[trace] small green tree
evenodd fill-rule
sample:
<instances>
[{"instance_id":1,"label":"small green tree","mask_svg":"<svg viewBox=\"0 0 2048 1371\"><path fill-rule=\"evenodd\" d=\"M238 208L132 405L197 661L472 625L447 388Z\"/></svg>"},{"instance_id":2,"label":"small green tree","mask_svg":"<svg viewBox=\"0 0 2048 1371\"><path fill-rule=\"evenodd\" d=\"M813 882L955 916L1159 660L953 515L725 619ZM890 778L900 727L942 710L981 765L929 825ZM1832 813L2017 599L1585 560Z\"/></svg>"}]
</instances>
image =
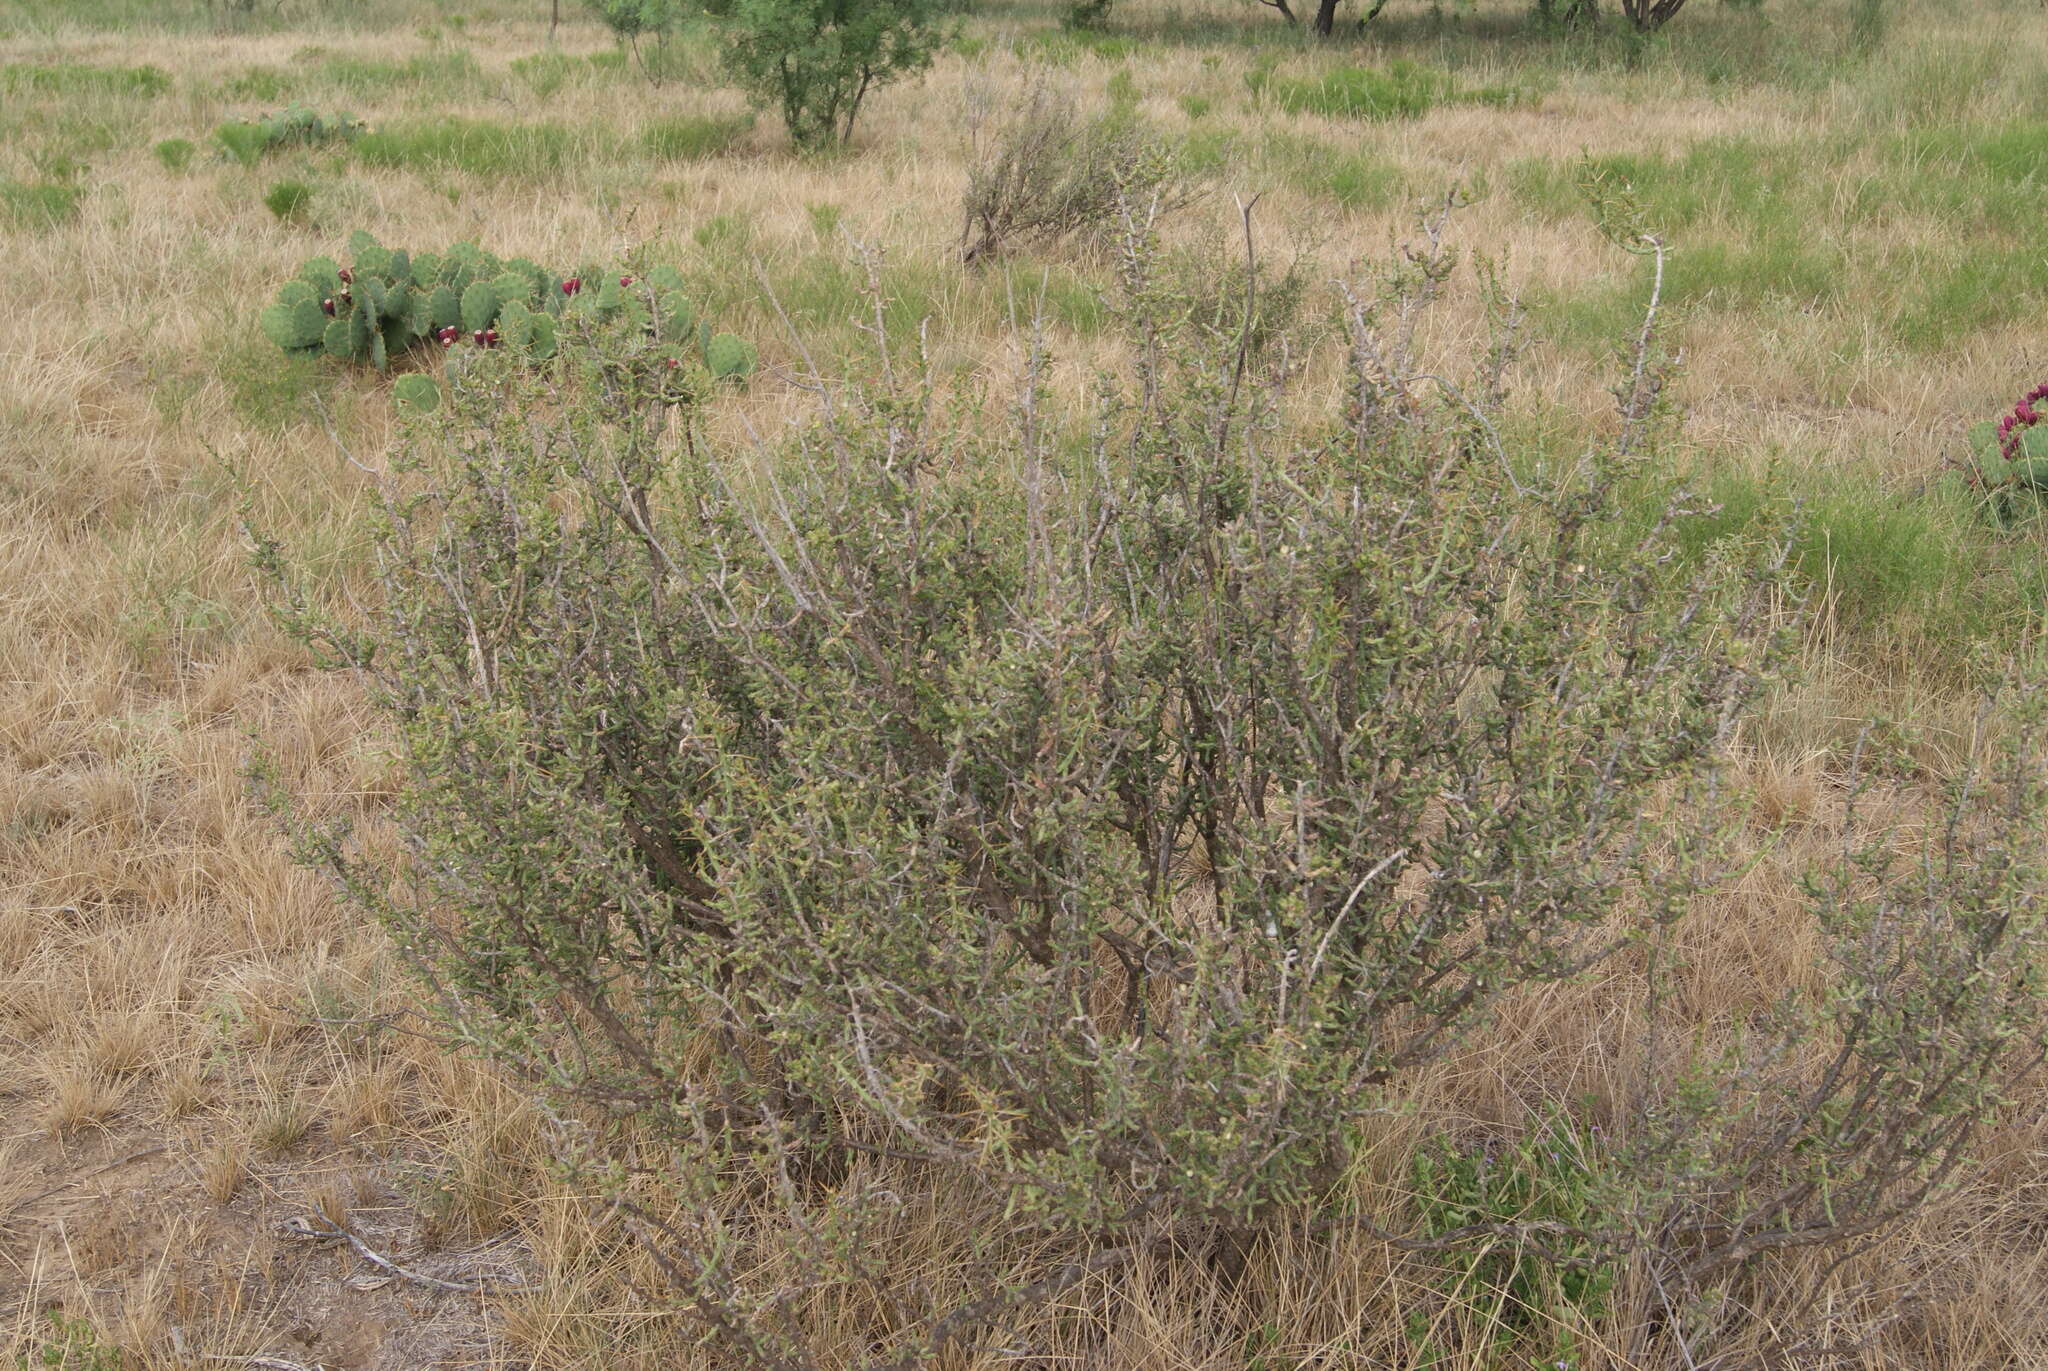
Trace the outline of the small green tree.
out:
<instances>
[{"instance_id":1,"label":"small green tree","mask_svg":"<svg viewBox=\"0 0 2048 1371\"><path fill-rule=\"evenodd\" d=\"M725 58L728 72L758 104L778 106L793 140L801 149L846 142L866 96L877 87L925 69L947 36L945 19L952 7L948 0L736 0Z\"/></svg>"},{"instance_id":2,"label":"small green tree","mask_svg":"<svg viewBox=\"0 0 2048 1371\"><path fill-rule=\"evenodd\" d=\"M680 7L676 0L585 0L590 9L621 42L632 43L643 35L662 36L672 29L680 18Z\"/></svg>"},{"instance_id":3,"label":"small green tree","mask_svg":"<svg viewBox=\"0 0 2048 1371\"><path fill-rule=\"evenodd\" d=\"M660 84L656 69L650 68L640 46L640 38L650 35L658 45L664 45L683 16L682 0L586 0L587 5L621 44L630 48L643 73L655 84Z\"/></svg>"}]
</instances>

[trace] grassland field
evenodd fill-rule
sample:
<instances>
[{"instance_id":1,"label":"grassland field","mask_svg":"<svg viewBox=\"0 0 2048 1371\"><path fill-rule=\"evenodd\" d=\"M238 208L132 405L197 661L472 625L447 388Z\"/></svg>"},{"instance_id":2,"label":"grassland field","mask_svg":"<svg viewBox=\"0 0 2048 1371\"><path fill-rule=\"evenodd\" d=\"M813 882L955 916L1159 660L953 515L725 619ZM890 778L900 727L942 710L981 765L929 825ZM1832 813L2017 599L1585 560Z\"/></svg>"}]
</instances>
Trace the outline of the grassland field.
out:
<instances>
[{"instance_id":1,"label":"grassland field","mask_svg":"<svg viewBox=\"0 0 2048 1371\"><path fill-rule=\"evenodd\" d=\"M1670 247L1667 339L1684 352L1669 459L1718 502L1724 529L1796 501L1813 608L1799 678L1770 702L1737 767L1766 812L1791 817L1823 804L1846 742L1878 715L1914 720L1936 773L1970 746L1972 654L2019 652L2044 610L2043 539L1994 526L1942 481L1971 426L2048 376L2048 10L2034 0L1694 3L1657 36L1535 34L1521 3L1395 1L1368 33L1318 44L1249 0L1125 0L1099 32L1064 31L1056 4L997 0L973 8L928 75L877 92L844 152L806 158L720 81L709 30L690 29L655 57L658 85L576 4L554 34L538 0L284 2L243 22L181 0L0 0L0 1363L193 1367L258 1356L333 1368L717 1366L637 1295L632 1260L550 1170L541 1116L487 1070L419 1034L384 933L353 920L289 854L244 777L259 746L304 804L374 818L396 785L390 754L351 686L312 669L265 617L237 517L243 481L255 516L300 549L337 605L367 594L365 491L394 426L386 381L280 355L254 322L280 281L360 228L420 249L464 239L547 263L648 255L681 265L708 314L760 344L761 371L706 419L715 442L773 430L808 411L791 330L824 358L861 346L849 237L880 249L893 323L926 322L942 372L966 378L1012 365L1020 299L1047 315L1055 394L1075 400L1116 353L1103 302L1114 264L1083 244L961 266L961 202L978 123L1048 85L1092 112L1121 103L1180 150L1202 193L1167 229L1188 248L1225 241L1252 195L1261 253L1297 265L1311 295L1390 251L1422 205L1462 186L1455 241L1501 261L1532 307L1511 442L1566 452L1613 430L1614 351L1640 316L1650 265L1603 240L1573 178L1583 158L1625 176ZM1824 1364L1917 1369L2048 1366L2048 1095L1991 1138L1963 1192L1891 1238L1842 1281L1841 1325L1933 1270L1947 1292ZM1103 1371L1396 1364L1319 1358L1348 1320L1400 1324L1400 1272L1361 1247L1255 1272L1289 1315L1259 1353L1215 1332L1183 1271L1140 1270ZM1505 1116L1536 1080L1569 1087L1594 1024L1589 989L1559 988L1431 1077L1448 1108ZM1704 992L1738 1002L1804 976L1812 952L1775 921L1792 879L1766 863L1690 934ZM365 137L241 164L212 144L216 125L295 102L361 116ZM330 1213L454 1289L403 1279L291 1225ZM263 202L287 178L311 188L288 220ZM1591 1343L1580 1367L1627 1366Z\"/></svg>"}]
</instances>

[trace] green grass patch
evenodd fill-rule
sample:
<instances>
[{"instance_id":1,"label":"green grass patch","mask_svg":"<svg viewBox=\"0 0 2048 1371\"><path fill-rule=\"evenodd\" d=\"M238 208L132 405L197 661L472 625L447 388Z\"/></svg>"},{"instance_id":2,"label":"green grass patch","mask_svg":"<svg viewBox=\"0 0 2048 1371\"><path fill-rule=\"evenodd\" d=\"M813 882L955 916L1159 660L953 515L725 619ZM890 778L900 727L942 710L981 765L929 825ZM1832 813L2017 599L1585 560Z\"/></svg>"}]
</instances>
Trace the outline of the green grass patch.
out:
<instances>
[{"instance_id":1,"label":"green grass patch","mask_svg":"<svg viewBox=\"0 0 2048 1371\"><path fill-rule=\"evenodd\" d=\"M8 179L0 181L0 220L16 229L35 230L58 226L76 218L86 192L79 186L58 182L30 183Z\"/></svg>"},{"instance_id":2,"label":"green grass patch","mask_svg":"<svg viewBox=\"0 0 2048 1371\"><path fill-rule=\"evenodd\" d=\"M1016 47L1020 55L1035 57L1053 66L1066 66L1081 58L1090 57L1110 62L1122 62L1142 50L1136 39L1084 30L1062 30L1033 34L1019 41Z\"/></svg>"},{"instance_id":3,"label":"green grass patch","mask_svg":"<svg viewBox=\"0 0 2048 1371\"><path fill-rule=\"evenodd\" d=\"M1263 167L1296 190L1331 201L1348 210L1378 211L1394 204L1404 192L1405 181L1399 167L1359 152L1347 152L1327 142L1285 130L1272 130L1262 140L1258 157Z\"/></svg>"},{"instance_id":4,"label":"green grass patch","mask_svg":"<svg viewBox=\"0 0 2048 1371\"><path fill-rule=\"evenodd\" d=\"M458 171L486 179L541 179L561 173L565 168L615 156L617 149L587 130L560 122L503 123L489 120L444 118L397 123L365 133L352 144L357 157L368 166L419 171Z\"/></svg>"},{"instance_id":5,"label":"green grass patch","mask_svg":"<svg viewBox=\"0 0 2048 1371\"><path fill-rule=\"evenodd\" d=\"M189 140L180 138L161 140L154 147L153 152L160 163L168 170L174 173L182 173L188 169L196 154L197 146Z\"/></svg>"},{"instance_id":6,"label":"green grass patch","mask_svg":"<svg viewBox=\"0 0 2048 1371\"><path fill-rule=\"evenodd\" d=\"M0 92L11 94L47 94L76 97L93 96L126 96L154 99L171 89L172 77L156 66L110 67L75 64L10 64L0 67Z\"/></svg>"},{"instance_id":7,"label":"green grass patch","mask_svg":"<svg viewBox=\"0 0 2048 1371\"><path fill-rule=\"evenodd\" d=\"M295 225L302 225L309 221L315 193L314 187L302 181L288 180L274 183L264 195L264 204L280 222Z\"/></svg>"},{"instance_id":8,"label":"green grass patch","mask_svg":"<svg viewBox=\"0 0 2048 1371\"><path fill-rule=\"evenodd\" d=\"M1944 351L1974 332L2024 318L2048 316L2048 263L2038 242L2024 241L2016 245L2001 247L1979 243L1930 261L1920 253L1898 253L1891 278L1903 284L1903 291L1887 322L1892 337L1916 353Z\"/></svg>"},{"instance_id":9,"label":"green grass patch","mask_svg":"<svg viewBox=\"0 0 2048 1371\"><path fill-rule=\"evenodd\" d=\"M251 67L223 81L219 88L222 98L232 101L253 101L267 104L281 102L293 93L298 83L297 77L291 73L275 67Z\"/></svg>"},{"instance_id":10,"label":"green grass patch","mask_svg":"<svg viewBox=\"0 0 2048 1371\"><path fill-rule=\"evenodd\" d=\"M1952 646L1960 669L1968 644L2015 631L2038 612L2048 578L2038 546L2028 540L1998 534L1968 497L1936 488L1924 493L1887 491L1868 478L1837 473L1770 471L1758 476L1718 471L1703 484L1717 512L1676 525L1681 548L1688 557L1701 558L1722 538L1758 533L1792 510L1797 531L1792 554L1801 580L1836 626L1862 638L1871 650L1890 651L1903 644Z\"/></svg>"},{"instance_id":11,"label":"green grass patch","mask_svg":"<svg viewBox=\"0 0 2048 1371\"><path fill-rule=\"evenodd\" d=\"M387 98L394 92L431 93L441 98L471 92L483 85L483 73L473 57L464 51L422 53L403 60L372 59L328 54L319 48L300 54L301 59L312 58L311 74L314 80L362 99Z\"/></svg>"},{"instance_id":12,"label":"green grass patch","mask_svg":"<svg viewBox=\"0 0 2048 1371\"><path fill-rule=\"evenodd\" d=\"M579 74L589 69L586 62L553 50L516 59L510 63L510 71L533 95L544 101L550 99Z\"/></svg>"},{"instance_id":13,"label":"green grass patch","mask_svg":"<svg viewBox=\"0 0 2048 1371\"><path fill-rule=\"evenodd\" d=\"M1246 81L1256 96L1270 99L1286 112L1377 121L1416 118L1443 104L1480 104L1503 107L1524 102L1528 97L1521 89L1503 85L1461 88L1451 74L1399 58L1382 68L1339 66L1312 77L1281 77L1260 66L1247 74Z\"/></svg>"},{"instance_id":14,"label":"green grass patch","mask_svg":"<svg viewBox=\"0 0 2048 1371\"><path fill-rule=\"evenodd\" d=\"M684 115L655 120L644 127L641 134L641 146L651 158L664 162L683 162L707 159L725 153L753 127L753 119L747 116L718 116Z\"/></svg>"}]
</instances>

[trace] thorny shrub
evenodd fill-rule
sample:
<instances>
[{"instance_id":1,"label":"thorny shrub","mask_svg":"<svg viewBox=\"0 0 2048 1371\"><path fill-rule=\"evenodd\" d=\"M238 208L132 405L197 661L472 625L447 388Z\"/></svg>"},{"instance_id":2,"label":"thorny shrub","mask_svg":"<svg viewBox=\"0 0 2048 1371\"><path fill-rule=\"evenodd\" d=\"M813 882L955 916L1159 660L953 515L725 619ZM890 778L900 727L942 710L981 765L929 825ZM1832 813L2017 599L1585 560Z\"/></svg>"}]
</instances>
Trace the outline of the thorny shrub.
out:
<instances>
[{"instance_id":1,"label":"thorny shrub","mask_svg":"<svg viewBox=\"0 0 2048 1371\"><path fill-rule=\"evenodd\" d=\"M817 418L758 455L707 442L651 345L629 334L531 369L478 353L441 410L414 423L381 506L382 609L357 633L294 599L278 547L258 541L289 627L370 682L401 748L403 860L376 859L343 829L301 824L305 854L386 924L438 996L455 1039L519 1074L556 1117L563 1155L636 1234L722 1366L920 1367L1144 1253L1245 1253L1274 1236L1363 1231L1499 1288L1499 1309L1555 1289L1588 1304L1621 1298L1602 1266L1626 1266L1641 1339L1699 1338L1700 1299L1782 1248L1865 1239L1934 1192L2038 1052L2034 840L2041 784L2016 750L1992 780L1959 782L1948 824L1885 823L1813 880L1810 906L1836 951L1823 991L1761 1011L1731 1039L1685 1025L1664 935L1739 859L1725 750L1789 647L1783 539L1727 544L1703 566L1670 555L1693 505L1678 491L1654 519L1619 506L1646 459L1597 448L1561 467L1504 449L1500 407L1518 310L1481 276L1500 335L1458 382L1421 362L1417 332L1458 272L1442 221L1341 302L1349 382L1333 410L1280 349L1214 328L1159 281L1150 219L1125 200L1119 276L1128 368L1100 378L1091 414L1058 413L1030 338L1007 425L884 343L867 375L815 386ZM1371 1187L1371 1144L1417 1071L1538 990L1608 963L1642 969L1640 1087L1605 1100L1567 1181L1417 1165L1448 1189L1405 1207ZM986 1217L947 1225L942 1265L898 1259L942 1202Z\"/></svg>"}]
</instances>

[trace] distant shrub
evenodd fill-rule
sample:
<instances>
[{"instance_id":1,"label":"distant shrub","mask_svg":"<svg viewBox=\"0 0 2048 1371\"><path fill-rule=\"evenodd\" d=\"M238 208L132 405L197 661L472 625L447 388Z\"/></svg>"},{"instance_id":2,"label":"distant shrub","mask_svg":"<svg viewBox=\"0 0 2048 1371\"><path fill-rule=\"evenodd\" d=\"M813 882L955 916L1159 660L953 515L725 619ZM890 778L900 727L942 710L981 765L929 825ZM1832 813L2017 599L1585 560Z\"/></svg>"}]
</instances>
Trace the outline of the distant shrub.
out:
<instances>
[{"instance_id":1,"label":"distant shrub","mask_svg":"<svg viewBox=\"0 0 2048 1371\"><path fill-rule=\"evenodd\" d=\"M1048 245L1078 233L1117 234L1119 203L1157 198L1162 211L1185 206L1191 196L1174 151L1129 116L1080 121L1070 98L1042 83L1033 87L1022 108L978 138L963 199L962 260L970 264L1001 253L1007 245L1030 241Z\"/></svg>"},{"instance_id":2,"label":"distant shrub","mask_svg":"<svg viewBox=\"0 0 2048 1371\"><path fill-rule=\"evenodd\" d=\"M586 0L587 6L619 41L629 43L643 36L661 37L669 33L682 18L683 10L677 0Z\"/></svg>"},{"instance_id":3,"label":"distant shrub","mask_svg":"<svg viewBox=\"0 0 2048 1371\"><path fill-rule=\"evenodd\" d=\"M509 64L512 74L526 85L536 97L544 101L556 94L575 72L585 65L578 60L553 49L544 52L515 59Z\"/></svg>"}]
</instances>

